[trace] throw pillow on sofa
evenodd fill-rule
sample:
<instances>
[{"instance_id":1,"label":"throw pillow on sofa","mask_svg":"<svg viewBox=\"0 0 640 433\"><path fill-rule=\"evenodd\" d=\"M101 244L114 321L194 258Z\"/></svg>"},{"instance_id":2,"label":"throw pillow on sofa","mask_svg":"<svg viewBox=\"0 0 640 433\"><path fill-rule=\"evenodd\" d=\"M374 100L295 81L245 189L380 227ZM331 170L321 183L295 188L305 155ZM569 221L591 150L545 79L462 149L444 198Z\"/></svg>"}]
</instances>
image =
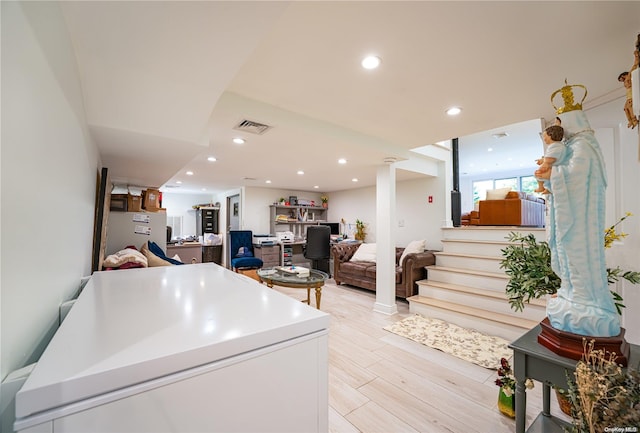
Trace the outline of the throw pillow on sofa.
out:
<instances>
[{"instance_id":1,"label":"throw pillow on sofa","mask_svg":"<svg viewBox=\"0 0 640 433\"><path fill-rule=\"evenodd\" d=\"M407 255L413 253L421 253L425 250L426 246L426 240L417 240L409 243L403 252L399 261L399 265L402 266L404 260Z\"/></svg>"},{"instance_id":2,"label":"throw pillow on sofa","mask_svg":"<svg viewBox=\"0 0 640 433\"><path fill-rule=\"evenodd\" d=\"M486 193L486 200L502 200L506 198L507 194L511 191L511 187L503 187L505 188L501 188L492 190L487 190Z\"/></svg>"},{"instance_id":3,"label":"throw pillow on sofa","mask_svg":"<svg viewBox=\"0 0 640 433\"><path fill-rule=\"evenodd\" d=\"M117 268L127 263L134 263L146 268L148 265L148 261L144 254L140 252L133 248L126 248L106 257L102 265L106 268Z\"/></svg>"},{"instance_id":4,"label":"throw pillow on sofa","mask_svg":"<svg viewBox=\"0 0 640 433\"><path fill-rule=\"evenodd\" d=\"M362 243L358 248L354 254L349 261L361 261L376 262L376 243Z\"/></svg>"},{"instance_id":5,"label":"throw pillow on sofa","mask_svg":"<svg viewBox=\"0 0 640 433\"><path fill-rule=\"evenodd\" d=\"M147 242L141 246L141 251L147 259L148 263L148 267L171 266L171 263L157 256L149 250Z\"/></svg>"}]
</instances>

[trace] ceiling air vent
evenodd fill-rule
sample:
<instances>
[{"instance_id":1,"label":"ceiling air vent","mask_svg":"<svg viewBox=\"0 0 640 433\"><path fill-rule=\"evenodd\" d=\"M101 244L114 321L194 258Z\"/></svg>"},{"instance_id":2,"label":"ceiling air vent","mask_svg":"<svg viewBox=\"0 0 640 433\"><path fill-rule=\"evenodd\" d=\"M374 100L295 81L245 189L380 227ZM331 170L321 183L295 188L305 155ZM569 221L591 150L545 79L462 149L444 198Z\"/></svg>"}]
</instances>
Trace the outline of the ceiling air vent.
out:
<instances>
[{"instance_id":1,"label":"ceiling air vent","mask_svg":"<svg viewBox=\"0 0 640 433\"><path fill-rule=\"evenodd\" d=\"M233 129L250 133L260 135L264 133L271 128L271 126L245 119L238 123Z\"/></svg>"}]
</instances>

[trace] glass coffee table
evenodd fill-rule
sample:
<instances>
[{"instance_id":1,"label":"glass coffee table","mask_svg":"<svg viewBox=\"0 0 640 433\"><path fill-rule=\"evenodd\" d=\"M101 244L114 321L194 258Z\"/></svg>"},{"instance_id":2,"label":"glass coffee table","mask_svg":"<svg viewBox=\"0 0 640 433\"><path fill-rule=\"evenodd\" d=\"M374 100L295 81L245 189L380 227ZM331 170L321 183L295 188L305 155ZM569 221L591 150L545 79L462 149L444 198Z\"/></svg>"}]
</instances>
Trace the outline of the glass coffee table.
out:
<instances>
[{"instance_id":1,"label":"glass coffee table","mask_svg":"<svg viewBox=\"0 0 640 433\"><path fill-rule=\"evenodd\" d=\"M271 288L275 285L284 287L302 289L307 289L307 299L302 301L310 305L310 290L315 288L316 308L320 310L321 298L321 290L324 284L325 280L329 278L328 274L321 271L310 269L308 276L300 276L296 273L283 270L279 267L267 269L261 269L256 272L261 281Z\"/></svg>"}]
</instances>

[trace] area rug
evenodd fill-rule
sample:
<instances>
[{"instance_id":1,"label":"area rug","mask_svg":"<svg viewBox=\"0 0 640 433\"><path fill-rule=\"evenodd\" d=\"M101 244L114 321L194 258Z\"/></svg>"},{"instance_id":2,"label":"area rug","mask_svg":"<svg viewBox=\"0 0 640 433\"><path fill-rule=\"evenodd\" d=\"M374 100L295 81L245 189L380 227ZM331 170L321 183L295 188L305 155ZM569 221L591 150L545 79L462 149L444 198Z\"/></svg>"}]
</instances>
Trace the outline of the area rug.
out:
<instances>
[{"instance_id":1,"label":"area rug","mask_svg":"<svg viewBox=\"0 0 640 433\"><path fill-rule=\"evenodd\" d=\"M499 337L486 335L476 330L466 329L439 319L429 318L416 314L383 328L388 331L452 355L464 360L489 369L497 369L500 365L500 361L502 357L509 359L513 353L508 347L508 341Z\"/></svg>"}]
</instances>

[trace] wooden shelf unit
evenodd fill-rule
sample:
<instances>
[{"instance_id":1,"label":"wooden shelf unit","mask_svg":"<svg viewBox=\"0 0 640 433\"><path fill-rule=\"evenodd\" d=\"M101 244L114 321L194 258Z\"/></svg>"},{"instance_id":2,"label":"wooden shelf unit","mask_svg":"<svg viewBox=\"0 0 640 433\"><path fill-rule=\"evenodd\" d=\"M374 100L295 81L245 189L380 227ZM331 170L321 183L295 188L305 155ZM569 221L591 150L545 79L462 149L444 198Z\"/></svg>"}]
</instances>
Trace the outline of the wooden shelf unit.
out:
<instances>
[{"instance_id":1,"label":"wooden shelf unit","mask_svg":"<svg viewBox=\"0 0 640 433\"><path fill-rule=\"evenodd\" d=\"M308 206L296 205L292 206L282 205L270 205L270 233L274 234L279 231L290 231L294 233L296 240L300 240L304 239L306 232L306 227L310 225L316 225L327 222L327 216L328 208L317 206ZM289 221L276 221L278 215L286 215Z\"/></svg>"}]
</instances>

